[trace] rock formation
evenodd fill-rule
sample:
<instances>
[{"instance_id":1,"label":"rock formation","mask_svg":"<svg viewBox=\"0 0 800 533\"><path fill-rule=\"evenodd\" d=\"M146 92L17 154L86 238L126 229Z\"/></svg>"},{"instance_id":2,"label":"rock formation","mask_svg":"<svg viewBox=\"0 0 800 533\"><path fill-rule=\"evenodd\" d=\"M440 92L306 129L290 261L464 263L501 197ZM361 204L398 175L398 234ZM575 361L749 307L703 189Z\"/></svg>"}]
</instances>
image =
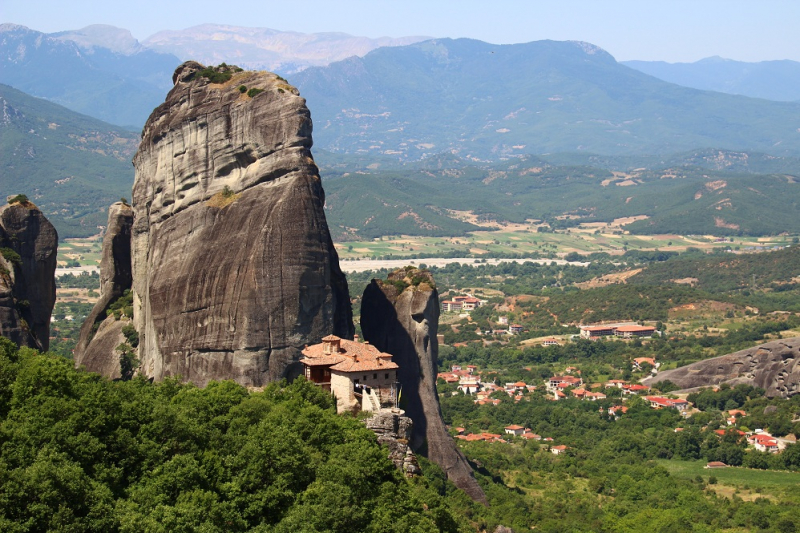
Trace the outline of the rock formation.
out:
<instances>
[{"instance_id":1,"label":"rock formation","mask_svg":"<svg viewBox=\"0 0 800 533\"><path fill-rule=\"evenodd\" d=\"M9 203L0 207L0 281L0 335L8 338L17 344L45 351L49 348L49 336L50 320L56 297L54 272L56 267L58 238L56 230L37 207L21 195L9 198Z\"/></svg>"},{"instance_id":2,"label":"rock formation","mask_svg":"<svg viewBox=\"0 0 800 533\"><path fill-rule=\"evenodd\" d=\"M375 413L364 421L367 428L371 430L376 434L378 442L389 449L389 458L401 472L408 477L412 477L421 473L420 469L415 456L409 445L413 426L413 421L408 417L390 410L382 410Z\"/></svg>"},{"instance_id":3,"label":"rock formation","mask_svg":"<svg viewBox=\"0 0 800 533\"><path fill-rule=\"evenodd\" d=\"M118 201L109 208L108 224L104 238L101 258L100 285L100 297L81 327L80 337L75 349L74 356L76 366L115 379L120 377L119 355L114 349L126 340L121 331L123 327L130 323L130 317L120 320L106 314L110 306L132 287L131 252L131 234L133 223L133 209L128 205Z\"/></svg>"},{"instance_id":4,"label":"rock formation","mask_svg":"<svg viewBox=\"0 0 800 533\"><path fill-rule=\"evenodd\" d=\"M363 291L361 326L365 339L381 350L394 355L393 361L399 365L398 375L402 390L401 406L413 421L411 442L412 448L440 466L451 481L477 501L486 503L485 495L475 479L468 463L447 431L441 413L436 386L438 347L437 336L439 312L439 298L430 272L409 267L391 273L387 281L375 280Z\"/></svg>"},{"instance_id":5,"label":"rock formation","mask_svg":"<svg viewBox=\"0 0 800 533\"><path fill-rule=\"evenodd\" d=\"M140 372L149 377L181 376L202 386L212 379L232 379L245 386L257 386L298 373L301 348L331 333L348 339L353 336L352 316L346 280L339 267L323 211L324 195L319 174L310 152L312 121L304 99L282 78L267 72L246 72L222 65L213 72L194 61L180 65L173 76L174 86L163 103L148 118L134 163L136 173L132 201L134 216L132 246L134 321L140 340L139 350Z\"/></svg>"},{"instance_id":6,"label":"rock formation","mask_svg":"<svg viewBox=\"0 0 800 533\"><path fill-rule=\"evenodd\" d=\"M744 384L764 388L767 396L788 398L800 392L800 337L773 341L751 348L714 358L700 361L683 367L659 373L643 382L649 385L668 379L683 389L692 389L727 383L731 385Z\"/></svg>"}]
</instances>

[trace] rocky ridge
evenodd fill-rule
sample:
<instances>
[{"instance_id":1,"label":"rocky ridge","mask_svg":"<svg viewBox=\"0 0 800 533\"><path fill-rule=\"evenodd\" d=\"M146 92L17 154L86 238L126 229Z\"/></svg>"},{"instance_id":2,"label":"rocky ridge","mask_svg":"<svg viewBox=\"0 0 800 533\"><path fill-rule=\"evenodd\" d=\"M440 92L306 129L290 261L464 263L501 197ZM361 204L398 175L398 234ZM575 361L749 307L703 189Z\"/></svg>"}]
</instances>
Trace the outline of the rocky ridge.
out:
<instances>
[{"instance_id":1,"label":"rocky ridge","mask_svg":"<svg viewBox=\"0 0 800 533\"><path fill-rule=\"evenodd\" d=\"M202 385L213 379L232 379L245 386L259 386L297 373L301 347L332 333L348 339L353 336L352 315L346 280L341 271L323 212L324 196L319 173L310 152L312 124L310 114L298 91L279 76L264 72L246 72L234 67L219 67L215 72L194 61L180 65L173 76L174 87L148 120L134 163L132 254L134 322L140 337L139 354L142 374L157 379L175 375Z\"/></svg>"},{"instance_id":2,"label":"rocky ridge","mask_svg":"<svg viewBox=\"0 0 800 533\"><path fill-rule=\"evenodd\" d=\"M399 365L398 376L402 389L400 405L413 421L411 448L439 465L454 484L466 492L472 499L486 504L486 497L474 477L471 467L450 436L443 421L435 383L437 373L439 301L433 278L429 271L409 267L392 272L386 281L373 280L364 291L362 303L361 326L365 339L382 351L392 353L394 362Z\"/></svg>"},{"instance_id":3,"label":"rocky ridge","mask_svg":"<svg viewBox=\"0 0 800 533\"><path fill-rule=\"evenodd\" d=\"M39 209L23 196L9 197L9 203L0 207L0 293L0 334L19 345L46 351L49 347L49 337L50 319L56 296L54 272L56 267L58 238L56 230Z\"/></svg>"},{"instance_id":4,"label":"rocky ridge","mask_svg":"<svg viewBox=\"0 0 800 533\"><path fill-rule=\"evenodd\" d=\"M679 368L665 371L643 381L647 386L666 380L672 381L682 389L694 389L727 383L731 385L744 384L764 388L767 396L788 398L800 392L800 336L770 342L751 348L714 358L704 360Z\"/></svg>"}]
</instances>

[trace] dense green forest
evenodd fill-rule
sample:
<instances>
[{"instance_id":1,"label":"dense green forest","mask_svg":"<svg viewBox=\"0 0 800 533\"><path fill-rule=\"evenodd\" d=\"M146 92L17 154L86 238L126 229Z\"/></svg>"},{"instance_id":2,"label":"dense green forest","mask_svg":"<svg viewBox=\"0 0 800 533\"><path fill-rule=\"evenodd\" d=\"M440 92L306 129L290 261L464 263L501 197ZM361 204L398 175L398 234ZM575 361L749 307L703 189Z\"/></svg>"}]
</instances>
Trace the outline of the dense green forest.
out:
<instances>
[{"instance_id":1,"label":"dense green forest","mask_svg":"<svg viewBox=\"0 0 800 533\"><path fill-rule=\"evenodd\" d=\"M336 415L332 396L303 380L273 384L257 394L231 382L212 383L204 389L170 380L155 384L142 379L114 382L72 368L71 362L58 356L41 355L0 338L0 530L11 533L50 531L144 532L322 531L458 531L461 519L453 516L437 494L427 488L424 479L408 483L376 442L374 434L355 419Z\"/></svg>"}]
</instances>

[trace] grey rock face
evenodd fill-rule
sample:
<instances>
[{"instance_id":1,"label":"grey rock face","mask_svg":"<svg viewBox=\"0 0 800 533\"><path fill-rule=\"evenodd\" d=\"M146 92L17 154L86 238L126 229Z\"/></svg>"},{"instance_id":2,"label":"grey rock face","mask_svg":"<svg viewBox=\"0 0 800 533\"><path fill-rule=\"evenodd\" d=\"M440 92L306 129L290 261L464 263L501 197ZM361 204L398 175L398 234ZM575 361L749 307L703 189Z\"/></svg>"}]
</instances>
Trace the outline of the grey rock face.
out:
<instances>
[{"instance_id":1,"label":"grey rock face","mask_svg":"<svg viewBox=\"0 0 800 533\"><path fill-rule=\"evenodd\" d=\"M413 422L409 417L383 409L365 420L365 426L376 434L378 442L389 450L389 457L398 469L408 476L412 477L419 474L420 470L414 454L409 445L413 426Z\"/></svg>"},{"instance_id":2,"label":"grey rock face","mask_svg":"<svg viewBox=\"0 0 800 533\"><path fill-rule=\"evenodd\" d=\"M362 302L361 326L365 339L381 350L394 355L393 361L399 365L398 378L402 387L401 405L414 423L411 440L412 448L440 466L454 484L463 490L475 500L486 504L485 495L475 479L468 463L447 432L442 417L435 385L437 370L438 347L437 338L439 311L438 293L430 273L426 271L401 269L389 275L389 281L410 281L414 278L426 280L415 286L411 285L401 291L392 283L375 280L365 289Z\"/></svg>"},{"instance_id":3,"label":"grey rock face","mask_svg":"<svg viewBox=\"0 0 800 533\"><path fill-rule=\"evenodd\" d=\"M300 349L332 333L345 338L353 338L352 316L346 280L339 267L323 211L324 199L319 173L311 155L311 116L297 90L273 74L262 72L238 72L226 83L213 83L197 74L204 66L188 61L175 70L174 87L145 124L142 142L134 160L136 174L133 192L134 224L132 241L134 322L140 336L139 357L143 374L157 379L176 375L202 385L213 379L232 379L245 386L257 386L298 373ZM251 88L263 91L248 97Z\"/></svg>"},{"instance_id":4,"label":"grey rock face","mask_svg":"<svg viewBox=\"0 0 800 533\"><path fill-rule=\"evenodd\" d=\"M711 386L727 383L731 385L744 384L764 388L767 396L788 398L800 392L800 337L770 342L751 348L714 358L701 361L679 368L662 372L643 382L651 384L666 380L672 381L683 389L688 389Z\"/></svg>"},{"instance_id":5,"label":"grey rock face","mask_svg":"<svg viewBox=\"0 0 800 533\"><path fill-rule=\"evenodd\" d=\"M120 361L120 352L115 349L127 340L121 331L125 326L131 323L131 319L125 318L118 320L111 316L98 324L97 329L87 347L81 354L80 359L75 358L76 366L81 367L88 371L98 373L109 379L116 380L122 377Z\"/></svg>"},{"instance_id":6,"label":"grey rock face","mask_svg":"<svg viewBox=\"0 0 800 533\"><path fill-rule=\"evenodd\" d=\"M100 273L100 297L81 327L80 337L75 349L74 357L76 366L115 379L120 377L119 362L119 355L113 350L124 338L109 348L110 340L110 324L106 325L106 312L111 304L132 287L131 250L131 234L133 223L133 212L132 207L119 202L112 205L109 209L108 225L103 242ZM115 338L121 337L121 329L123 325L117 324ZM100 335L102 329L105 335Z\"/></svg>"},{"instance_id":7,"label":"grey rock face","mask_svg":"<svg viewBox=\"0 0 800 533\"><path fill-rule=\"evenodd\" d=\"M11 249L20 257L16 260L0 257L0 335L5 336L17 344L45 351L49 348L49 336L50 320L56 297L54 273L56 269L58 237L54 227L34 204L26 201L0 206L0 247Z\"/></svg>"}]
</instances>

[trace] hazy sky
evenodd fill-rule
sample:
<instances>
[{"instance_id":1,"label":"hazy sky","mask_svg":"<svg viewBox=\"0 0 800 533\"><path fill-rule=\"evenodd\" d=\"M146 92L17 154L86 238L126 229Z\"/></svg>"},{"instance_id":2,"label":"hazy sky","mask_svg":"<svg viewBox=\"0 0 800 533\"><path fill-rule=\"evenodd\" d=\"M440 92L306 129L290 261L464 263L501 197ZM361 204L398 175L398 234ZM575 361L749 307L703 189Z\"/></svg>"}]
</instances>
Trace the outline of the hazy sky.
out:
<instances>
[{"instance_id":1,"label":"hazy sky","mask_svg":"<svg viewBox=\"0 0 800 533\"><path fill-rule=\"evenodd\" d=\"M588 41L605 49L619 60L638 59L677 62L692 61L714 55L745 61L780 59L800 60L800 0L395 0L192 0L0 0L0 22L14 22L46 33L78 28L101 22L128 29L141 40L158 31L184 29L204 22L304 32L336 31L369 37L423 35L435 37L470 37L498 44L525 42L544 39Z\"/></svg>"}]
</instances>

